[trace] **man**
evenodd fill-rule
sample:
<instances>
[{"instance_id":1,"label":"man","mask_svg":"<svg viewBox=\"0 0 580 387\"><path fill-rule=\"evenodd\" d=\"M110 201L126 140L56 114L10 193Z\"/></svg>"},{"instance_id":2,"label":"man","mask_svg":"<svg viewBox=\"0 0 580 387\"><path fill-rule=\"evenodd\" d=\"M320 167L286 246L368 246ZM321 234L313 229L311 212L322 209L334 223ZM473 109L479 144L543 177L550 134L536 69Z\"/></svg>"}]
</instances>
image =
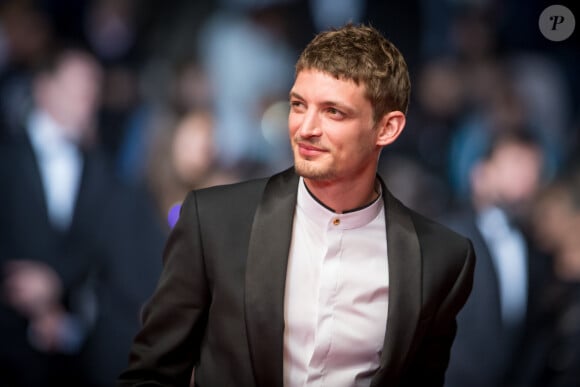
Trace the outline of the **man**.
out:
<instances>
[{"instance_id":1,"label":"man","mask_svg":"<svg viewBox=\"0 0 580 387\"><path fill-rule=\"evenodd\" d=\"M477 387L528 386L528 360L535 356L529 348L538 319L539 306L550 270L547 258L537 250L528 232L527 219L531 203L542 183L545 162L539 142L525 130L498 131L484 157L476 163L471 174L471 206L446 217L443 222L472 240L478 259L471 296L458 316L458 332L452 348L446 383L448 387L472 386Z\"/></svg>"},{"instance_id":2,"label":"man","mask_svg":"<svg viewBox=\"0 0 580 387\"><path fill-rule=\"evenodd\" d=\"M166 245L163 273L156 291L143 312L143 327L135 339L128 368L120 377L120 386L144 385L187 386L194 366L196 386L286 386L309 385L346 386L442 386L455 330L455 317L469 295L475 259L469 241L402 206L389 192L376 173L380 151L398 138L404 126L410 86L406 65L399 51L371 27L349 25L319 34L303 51L296 66L296 79L290 93L289 133L295 160L295 167L267 179L194 191L186 198L178 221Z\"/></svg>"},{"instance_id":3,"label":"man","mask_svg":"<svg viewBox=\"0 0 580 387\"><path fill-rule=\"evenodd\" d=\"M553 280L543 291L540 306L542 320L535 336L534 358L537 362L528 368L535 370L534 383L528 383L529 386L544 387L576 387L580 378L580 314L576 311L580 310L580 241L577 230L580 226L580 171L577 163L572 163L563 170L561 174L540 190L535 199L531 217L533 234L542 250L550 255L550 261L554 274Z\"/></svg>"},{"instance_id":4,"label":"man","mask_svg":"<svg viewBox=\"0 0 580 387\"><path fill-rule=\"evenodd\" d=\"M96 212L90 207L99 188L105 183L100 165L86 159L80 146L89 140L93 132L92 114L98 105L102 70L90 56L76 49L62 54L50 55L35 72L32 88L34 106L20 132L7 140L0 152L0 202L2 206L0 217L0 255L2 303L0 307L2 340L0 384L13 386L56 385L81 382L75 375L79 369L78 354L90 321L90 313L80 313L80 304L88 305L92 297L85 297L85 287L92 269L92 259L84 248L87 222Z\"/></svg>"},{"instance_id":5,"label":"man","mask_svg":"<svg viewBox=\"0 0 580 387\"><path fill-rule=\"evenodd\" d=\"M33 85L34 107L21 132L2 145L0 154L0 309L0 385L24 387L74 385L109 386L127 362L120 353L127 351L138 324L138 314L142 303L152 290L160 270L155 251L161 251L163 234L152 231L147 226L147 208L138 194L118 184L103 155L93 146L103 70L94 57L82 49L69 47L54 52L35 72ZM83 368L84 359L90 359L90 367ZM136 265L140 267L139 274L132 274ZM151 208L151 224L156 224ZM100 378L107 378L106 383L100 384Z\"/></svg>"}]
</instances>

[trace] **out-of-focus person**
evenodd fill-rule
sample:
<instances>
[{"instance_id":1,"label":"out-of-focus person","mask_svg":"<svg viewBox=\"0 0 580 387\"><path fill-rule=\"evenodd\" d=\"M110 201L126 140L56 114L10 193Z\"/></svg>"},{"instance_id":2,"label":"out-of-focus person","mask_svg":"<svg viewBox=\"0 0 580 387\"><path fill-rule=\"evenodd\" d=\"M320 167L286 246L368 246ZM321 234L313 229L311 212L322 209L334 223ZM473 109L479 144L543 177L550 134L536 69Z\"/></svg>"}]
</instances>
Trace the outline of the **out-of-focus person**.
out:
<instances>
[{"instance_id":1,"label":"out-of-focus person","mask_svg":"<svg viewBox=\"0 0 580 387\"><path fill-rule=\"evenodd\" d=\"M532 215L532 223L535 237L540 247L550 255L555 277L543 296L541 304L543 313L542 328L536 339L535 366L537 373L533 379L533 387L577 387L580 380L580 239L577 234L580 227L580 169L576 166L565 173L540 192L536 199Z\"/></svg>"},{"instance_id":2,"label":"out-of-focus person","mask_svg":"<svg viewBox=\"0 0 580 387\"><path fill-rule=\"evenodd\" d=\"M204 188L216 185L236 182L241 179L240 175L232 169L227 169L220 165L216 153L214 117L210 109L203 108L190 110L172 122L166 130L158 132L153 140L146 171L147 183L156 200L162 222L168 221L169 227L173 224L180 205L190 190Z\"/></svg>"},{"instance_id":3,"label":"out-of-focus person","mask_svg":"<svg viewBox=\"0 0 580 387\"><path fill-rule=\"evenodd\" d=\"M249 2L228 2L204 21L198 36L198 56L215 92L215 121L218 156L220 162L228 167L236 167L242 164L259 166L261 170L268 169L267 173L273 173L285 167L291 159L287 153L287 142L273 142L263 133L261 122L268 107L276 102L285 101L287 92L292 83L293 64L296 53L290 44L288 31L296 31L287 27L287 20L292 8L291 2L268 1L263 3ZM284 130L281 136L284 140Z\"/></svg>"},{"instance_id":4,"label":"out-of-focus person","mask_svg":"<svg viewBox=\"0 0 580 387\"><path fill-rule=\"evenodd\" d=\"M91 270L91 261L84 246L86 222L99 211L91 197L97 194L93 188L103 186L100 167L83 157L83 147L92 141L94 134L91 118L98 105L101 70L93 59L78 51L70 51L63 55L48 59L36 73L33 88L35 105L21 134L10 139L0 153L0 177L2 210L0 217L0 236L2 275L2 294L0 338L3 343L0 353L2 371L0 375L2 384L18 386L56 385L77 380L74 374L78 370L77 355L89 321L90 314L80 315L73 304Z\"/></svg>"},{"instance_id":5,"label":"out-of-focus person","mask_svg":"<svg viewBox=\"0 0 580 387\"><path fill-rule=\"evenodd\" d=\"M475 271L473 291L464 308L458 315L458 329L456 338L452 347L450 363L446 376L446 387L489 387L516 386L526 378L529 370L523 360L522 352L533 336L538 314L538 301L549 272L546 257L541 254L533 243L527 225L530 206L534 196L543 183L543 169L544 161L542 149L534 137L524 130L497 132L484 157L475 164L471 172L471 205L444 216L441 220L456 231L468 237L473 241L478 260Z\"/></svg>"},{"instance_id":6,"label":"out-of-focus person","mask_svg":"<svg viewBox=\"0 0 580 387\"><path fill-rule=\"evenodd\" d=\"M146 281L157 277L156 262L146 260L158 253L163 234L148 229L146 200L118 183L106 159L98 150L97 114L100 102L102 68L93 55L79 47L63 47L48 57L35 72L33 83L34 108L30 111L25 127L6 142L0 152L0 264L2 272L0 279L2 300L0 306L0 385L23 387L75 385L91 386L110 385L118 364L126 361L123 355L137 326L140 304L151 290ZM106 351L99 349L98 343L108 346ZM131 276L139 263L139 274ZM110 379L103 384L98 379L106 377Z\"/></svg>"}]
</instances>

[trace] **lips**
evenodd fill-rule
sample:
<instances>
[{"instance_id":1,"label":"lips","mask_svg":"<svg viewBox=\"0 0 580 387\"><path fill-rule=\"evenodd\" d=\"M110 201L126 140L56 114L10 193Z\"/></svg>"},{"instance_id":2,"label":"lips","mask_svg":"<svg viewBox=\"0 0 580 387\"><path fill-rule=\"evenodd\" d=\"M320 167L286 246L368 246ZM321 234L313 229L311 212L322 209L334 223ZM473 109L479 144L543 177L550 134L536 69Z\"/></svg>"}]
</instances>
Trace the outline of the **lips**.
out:
<instances>
[{"instance_id":1,"label":"lips","mask_svg":"<svg viewBox=\"0 0 580 387\"><path fill-rule=\"evenodd\" d=\"M322 148L314 146L314 145L306 143L297 143L298 150L301 155L304 156L316 156L326 152L326 150Z\"/></svg>"}]
</instances>

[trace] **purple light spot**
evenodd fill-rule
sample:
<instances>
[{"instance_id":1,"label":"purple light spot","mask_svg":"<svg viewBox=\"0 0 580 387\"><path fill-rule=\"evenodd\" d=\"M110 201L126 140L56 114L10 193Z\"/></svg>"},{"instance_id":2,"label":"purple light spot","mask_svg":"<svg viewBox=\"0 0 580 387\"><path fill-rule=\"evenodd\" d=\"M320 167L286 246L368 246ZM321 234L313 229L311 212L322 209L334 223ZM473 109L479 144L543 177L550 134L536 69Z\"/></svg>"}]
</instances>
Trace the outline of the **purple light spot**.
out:
<instances>
[{"instance_id":1,"label":"purple light spot","mask_svg":"<svg viewBox=\"0 0 580 387\"><path fill-rule=\"evenodd\" d=\"M171 207L168 212L168 223L170 228L174 227L179 217L181 206L181 202L178 202L171 206Z\"/></svg>"}]
</instances>

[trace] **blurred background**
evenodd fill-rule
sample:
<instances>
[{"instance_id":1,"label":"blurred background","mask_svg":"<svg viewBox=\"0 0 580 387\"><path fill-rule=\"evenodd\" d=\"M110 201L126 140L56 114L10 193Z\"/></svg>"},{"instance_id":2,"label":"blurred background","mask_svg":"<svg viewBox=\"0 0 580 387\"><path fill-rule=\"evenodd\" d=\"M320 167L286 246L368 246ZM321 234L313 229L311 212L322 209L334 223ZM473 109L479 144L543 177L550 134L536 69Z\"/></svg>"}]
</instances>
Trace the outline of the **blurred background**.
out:
<instances>
[{"instance_id":1,"label":"blurred background","mask_svg":"<svg viewBox=\"0 0 580 387\"><path fill-rule=\"evenodd\" d=\"M7 337L0 352L0 384L8 386L60 386L65 381L88 386L108 386L126 363L129 343L137 328L140 308L154 287L160 270L163 242L176 218L179 204L189 190L265 176L289 167L293 161L287 139L288 92L293 82L294 64L300 52L316 32L351 21L373 24L398 46L408 62L412 84L412 98L405 131L397 142L384 150L379 169L391 191L410 207L471 237L477 249L479 271L488 263L490 276L477 272L472 300L459 322L458 338L451 357L448 386L580 386L580 227L580 34L578 1L558 1L576 16L576 29L566 41L545 39L537 25L541 12L552 3L540 0L411 0L390 2L375 0L36 0L0 0L0 255L2 291L0 338ZM484 226L493 217L516 229L517 241L503 248L494 247ZM497 257L508 251L519 257L512 265ZM491 333L472 321L498 328ZM35 379L29 369L39 370Z\"/></svg>"}]
</instances>

